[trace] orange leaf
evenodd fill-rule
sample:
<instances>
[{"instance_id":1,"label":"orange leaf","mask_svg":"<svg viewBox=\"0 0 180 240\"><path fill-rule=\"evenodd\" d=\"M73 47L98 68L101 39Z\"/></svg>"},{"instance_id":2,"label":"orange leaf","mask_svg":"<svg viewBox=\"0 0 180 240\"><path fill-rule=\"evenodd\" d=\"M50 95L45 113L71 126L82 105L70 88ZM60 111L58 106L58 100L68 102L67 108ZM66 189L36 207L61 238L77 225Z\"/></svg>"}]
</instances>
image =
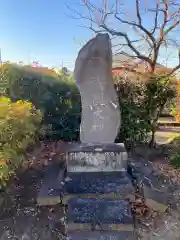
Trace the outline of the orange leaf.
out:
<instances>
[{"instance_id":1,"label":"orange leaf","mask_svg":"<svg viewBox=\"0 0 180 240\"><path fill-rule=\"evenodd\" d=\"M0 165L6 165L6 160L2 159L0 159Z\"/></svg>"}]
</instances>

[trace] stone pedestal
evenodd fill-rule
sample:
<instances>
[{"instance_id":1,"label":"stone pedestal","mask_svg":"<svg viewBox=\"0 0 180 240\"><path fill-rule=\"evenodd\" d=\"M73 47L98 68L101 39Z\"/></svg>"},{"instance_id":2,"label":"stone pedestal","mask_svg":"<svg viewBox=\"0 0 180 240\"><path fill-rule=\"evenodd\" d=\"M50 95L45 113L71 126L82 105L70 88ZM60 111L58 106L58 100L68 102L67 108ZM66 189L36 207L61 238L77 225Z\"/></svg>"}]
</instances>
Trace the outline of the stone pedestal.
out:
<instances>
[{"instance_id":1,"label":"stone pedestal","mask_svg":"<svg viewBox=\"0 0 180 240\"><path fill-rule=\"evenodd\" d=\"M124 146L124 144L120 143L116 144L116 143L112 144L70 144L68 148L67 165L67 175L71 172L103 172L126 171L127 169L127 158L128 158L126 150Z\"/></svg>"},{"instance_id":2,"label":"stone pedestal","mask_svg":"<svg viewBox=\"0 0 180 240\"><path fill-rule=\"evenodd\" d=\"M67 210L66 215L67 219L66 232L69 239L75 240L98 239L96 240L107 239L134 239L133 230L133 218L131 212L130 200L134 200L134 189L132 185L132 180L127 172L127 153L124 144L77 144L69 144L64 150L66 153L65 163L61 165L61 172L59 175L59 166L57 165L53 166L48 172L47 178L42 187L37 200L39 205L51 205L62 204L67 206Z\"/></svg>"},{"instance_id":3,"label":"stone pedestal","mask_svg":"<svg viewBox=\"0 0 180 240\"><path fill-rule=\"evenodd\" d=\"M69 144L67 148L66 160L67 170L65 182L62 189L62 202L68 206L67 217L67 233L71 240L79 238L79 240L93 237L93 239L111 239L112 235L116 239L120 239L124 236L126 236L130 239L135 239L133 235L133 219L129 201L134 199L134 191L131 179L127 172L127 153L123 143L118 144L77 144Z\"/></svg>"}]
</instances>

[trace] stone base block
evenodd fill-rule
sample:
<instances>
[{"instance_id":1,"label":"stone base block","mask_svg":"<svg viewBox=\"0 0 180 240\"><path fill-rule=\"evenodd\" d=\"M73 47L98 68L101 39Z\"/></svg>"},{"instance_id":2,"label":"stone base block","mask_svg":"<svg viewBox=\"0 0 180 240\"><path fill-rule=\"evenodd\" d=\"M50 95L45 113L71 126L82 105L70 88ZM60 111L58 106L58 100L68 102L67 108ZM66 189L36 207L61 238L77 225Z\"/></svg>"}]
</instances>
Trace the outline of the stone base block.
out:
<instances>
[{"instance_id":1,"label":"stone base block","mask_svg":"<svg viewBox=\"0 0 180 240\"><path fill-rule=\"evenodd\" d=\"M134 198L134 188L133 188L130 176L125 172L72 172L70 173L69 174L69 181L65 183L64 187L63 198L63 203L66 204L69 199L72 198L104 198L109 199L107 198L116 199L129 199L133 200Z\"/></svg>"},{"instance_id":2,"label":"stone base block","mask_svg":"<svg viewBox=\"0 0 180 240\"><path fill-rule=\"evenodd\" d=\"M99 230L106 231L133 231L133 218L131 212L129 201L125 200L103 199L93 198L89 199L81 198L77 198L75 199L70 199L68 202L68 211L67 215L68 223L68 231L75 231L82 230L87 231L94 230L101 231Z\"/></svg>"},{"instance_id":3,"label":"stone base block","mask_svg":"<svg viewBox=\"0 0 180 240\"><path fill-rule=\"evenodd\" d=\"M97 145L91 144L72 144L68 151L67 166L67 172L86 172L113 171L126 171L127 169L127 158L128 158L126 150L123 144L117 144L113 143L115 144L107 144L103 145L101 144Z\"/></svg>"}]
</instances>

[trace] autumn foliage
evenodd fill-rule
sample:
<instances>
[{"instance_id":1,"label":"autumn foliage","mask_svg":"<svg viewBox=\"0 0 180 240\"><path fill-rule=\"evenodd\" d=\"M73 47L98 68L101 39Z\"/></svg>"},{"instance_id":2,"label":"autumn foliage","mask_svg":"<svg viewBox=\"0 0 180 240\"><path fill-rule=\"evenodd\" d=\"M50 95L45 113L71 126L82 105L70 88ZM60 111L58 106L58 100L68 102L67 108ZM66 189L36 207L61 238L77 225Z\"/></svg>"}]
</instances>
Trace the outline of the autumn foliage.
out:
<instances>
[{"instance_id":1,"label":"autumn foliage","mask_svg":"<svg viewBox=\"0 0 180 240\"><path fill-rule=\"evenodd\" d=\"M34 72L35 73L40 74L46 76L57 78L58 76L56 72L52 69L51 69L44 67L33 67L29 66L31 67L26 67L26 71L28 71L32 73Z\"/></svg>"},{"instance_id":2,"label":"autumn foliage","mask_svg":"<svg viewBox=\"0 0 180 240\"><path fill-rule=\"evenodd\" d=\"M180 81L178 80L177 81L176 97L176 112L175 116L176 122L180 122Z\"/></svg>"},{"instance_id":3,"label":"autumn foliage","mask_svg":"<svg viewBox=\"0 0 180 240\"><path fill-rule=\"evenodd\" d=\"M22 101L12 102L9 98L5 97L0 97L0 189L3 189L10 177L20 165L24 158L26 150L29 145L34 143L38 135L42 118L42 114L37 110L35 108L30 102Z\"/></svg>"}]
</instances>

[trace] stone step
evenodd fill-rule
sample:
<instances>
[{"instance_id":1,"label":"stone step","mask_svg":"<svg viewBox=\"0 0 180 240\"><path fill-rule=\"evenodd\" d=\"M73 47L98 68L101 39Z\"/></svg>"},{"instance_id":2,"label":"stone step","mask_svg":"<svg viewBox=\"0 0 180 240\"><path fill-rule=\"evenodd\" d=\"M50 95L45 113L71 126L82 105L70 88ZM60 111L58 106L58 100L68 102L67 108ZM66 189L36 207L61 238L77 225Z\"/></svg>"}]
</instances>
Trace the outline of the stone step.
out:
<instances>
[{"instance_id":1,"label":"stone step","mask_svg":"<svg viewBox=\"0 0 180 240\"><path fill-rule=\"evenodd\" d=\"M126 231L131 232L133 231L133 219L130 207L130 204L128 200L120 199L110 199L88 198L73 198L68 201L67 222L68 222L67 227L68 232L81 230L84 231L115 231L122 232Z\"/></svg>"},{"instance_id":2,"label":"stone step","mask_svg":"<svg viewBox=\"0 0 180 240\"><path fill-rule=\"evenodd\" d=\"M132 185L131 179L127 172L74 172L70 174L69 175L69 181L65 183L62 190L63 194L63 198L62 199L64 204L66 204L69 199L72 198L102 198L125 199L129 199L133 200L134 198L134 189Z\"/></svg>"},{"instance_id":3,"label":"stone step","mask_svg":"<svg viewBox=\"0 0 180 240\"><path fill-rule=\"evenodd\" d=\"M36 200L38 205L41 206L45 205L46 206L51 205L55 205L61 203L62 199L60 196L61 196L59 186L61 186L61 183L64 179L65 168L65 164L63 163L59 163L61 164L52 164L52 165L47 167L44 179L41 187Z\"/></svg>"},{"instance_id":4,"label":"stone step","mask_svg":"<svg viewBox=\"0 0 180 240\"><path fill-rule=\"evenodd\" d=\"M135 235L131 232L124 232L106 231L74 231L76 232L72 232L68 235L69 239L70 240L136 240L136 239Z\"/></svg>"}]
</instances>

